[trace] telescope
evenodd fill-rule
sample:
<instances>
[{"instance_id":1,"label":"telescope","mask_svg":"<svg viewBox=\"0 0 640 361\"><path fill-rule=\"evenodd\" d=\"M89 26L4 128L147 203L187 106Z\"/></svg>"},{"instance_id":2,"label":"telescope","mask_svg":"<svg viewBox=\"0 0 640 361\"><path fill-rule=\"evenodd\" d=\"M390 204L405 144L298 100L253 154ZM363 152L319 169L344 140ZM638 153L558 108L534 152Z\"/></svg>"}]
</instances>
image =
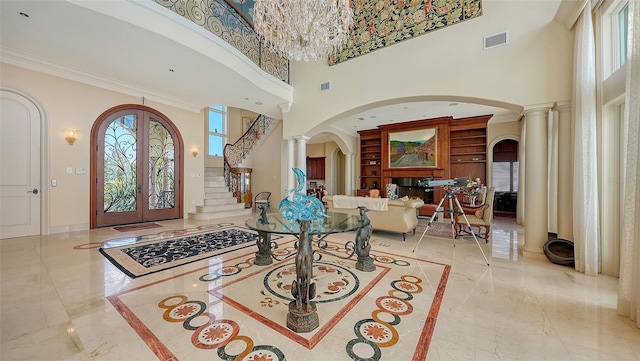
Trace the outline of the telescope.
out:
<instances>
[{"instance_id":1,"label":"telescope","mask_svg":"<svg viewBox=\"0 0 640 361\"><path fill-rule=\"evenodd\" d=\"M468 177L462 177L458 178L443 180L435 180L431 178L427 178L420 180L418 180L417 185L421 187L429 188L445 186L448 187L465 187L468 181Z\"/></svg>"}]
</instances>

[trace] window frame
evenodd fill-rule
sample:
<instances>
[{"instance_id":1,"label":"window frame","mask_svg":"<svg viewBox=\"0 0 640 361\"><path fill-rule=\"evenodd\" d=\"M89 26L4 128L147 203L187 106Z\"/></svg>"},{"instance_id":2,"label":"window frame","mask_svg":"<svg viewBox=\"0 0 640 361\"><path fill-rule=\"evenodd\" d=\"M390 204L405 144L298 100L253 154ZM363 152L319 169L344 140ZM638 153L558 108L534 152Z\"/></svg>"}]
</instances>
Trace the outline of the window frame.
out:
<instances>
[{"instance_id":1,"label":"window frame","mask_svg":"<svg viewBox=\"0 0 640 361\"><path fill-rule=\"evenodd\" d=\"M603 5L601 21L602 21L602 49L603 53L601 58L603 66L603 79L606 79L626 64L626 39L629 35L625 33L624 45L621 37L620 14L626 7L628 10L629 0L623 1L606 1ZM624 62L622 62L621 55L624 48L625 56ZM627 13L627 25L628 23L628 11ZM626 30L628 31L628 25Z\"/></svg>"},{"instance_id":2,"label":"window frame","mask_svg":"<svg viewBox=\"0 0 640 361\"><path fill-rule=\"evenodd\" d=\"M227 106L210 106L207 110L206 114L205 131L206 157L224 157L224 146L227 142L228 117ZM222 114L222 130L217 132L212 132L210 129L211 112L212 113ZM220 149L220 155L211 155L210 138L211 136L218 137L222 139L222 149Z\"/></svg>"}]
</instances>

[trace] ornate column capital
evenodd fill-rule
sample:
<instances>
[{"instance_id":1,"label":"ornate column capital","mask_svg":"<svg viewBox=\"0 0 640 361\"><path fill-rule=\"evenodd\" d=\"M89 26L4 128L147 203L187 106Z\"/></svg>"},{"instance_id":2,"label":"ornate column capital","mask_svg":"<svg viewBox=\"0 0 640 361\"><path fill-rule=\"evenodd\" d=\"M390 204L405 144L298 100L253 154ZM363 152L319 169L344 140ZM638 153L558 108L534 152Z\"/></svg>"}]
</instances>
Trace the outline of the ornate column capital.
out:
<instances>
[{"instance_id":1,"label":"ornate column capital","mask_svg":"<svg viewBox=\"0 0 640 361\"><path fill-rule=\"evenodd\" d=\"M554 107L554 103L546 103L544 104L539 104L535 105L527 106L524 107L523 114L526 116L532 115L536 115L538 113L547 113Z\"/></svg>"}]
</instances>

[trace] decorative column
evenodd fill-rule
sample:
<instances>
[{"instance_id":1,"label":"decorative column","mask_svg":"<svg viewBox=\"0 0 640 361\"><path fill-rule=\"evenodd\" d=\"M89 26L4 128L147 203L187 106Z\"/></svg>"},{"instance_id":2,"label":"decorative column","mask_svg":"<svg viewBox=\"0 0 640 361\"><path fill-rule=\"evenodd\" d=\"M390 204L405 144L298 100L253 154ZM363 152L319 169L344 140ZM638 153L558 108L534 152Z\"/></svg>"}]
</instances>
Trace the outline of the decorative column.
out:
<instances>
[{"instance_id":1,"label":"decorative column","mask_svg":"<svg viewBox=\"0 0 640 361\"><path fill-rule=\"evenodd\" d=\"M524 220L525 236L524 252L535 253L539 254L543 253L543 246L548 238L548 172L547 163L548 157L547 126L549 107L525 110L526 123L525 142L526 165L525 172L525 187L524 191L526 216Z\"/></svg>"},{"instance_id":2,"label":"decorative column","mask_svg":"<svg viewBox=\"0 0 640 361\"><path fill-rule=\"evenodd\" d=\"M558 219L557 230L558 238L562 239L573 240L572 184L573 173L572 158L572 138L571 131L572 127L571 122L571 106L569 102L560 104L556 107L558 114L558 208L557 221Z\"/></svg>"},{"instance_id":3,"label":"decorative column","mask_svg":"<svg viewBox=\"0 0 640 361\"><path fill-rule=\"evenodd\" d=\"M286 139L287 143L287 166L285 172L287 176L287 184L286 191L288 191L296 186L295 181L295 174L291 171L295 166L295 140L292 136Z\"/></svg>"},{"instance_id":4,"label":"decorative column","mask_svg":"<svg viewBox=\"0 0 640 361\"><path fill-rule=\"evenodd\" d=\"M306 142L311 138L304 136L296 136L297 144L297 152L296 167L302 170L306 174L307 170L306 163ZM307 187L305 182L303 190L306 194Z\"/></svg>"},{"instance_id":5,"label":"decorative column","mask_svg":"<svg viewBox=\"0 0 640 361\"><path fill-rule=\"evenodd\" d=\"M344 195L351 195L355 196L355 193L353 193L354 171L353 166L353 153L345 154L345 162L344 185Z\"/></svg>"}]
</instances>

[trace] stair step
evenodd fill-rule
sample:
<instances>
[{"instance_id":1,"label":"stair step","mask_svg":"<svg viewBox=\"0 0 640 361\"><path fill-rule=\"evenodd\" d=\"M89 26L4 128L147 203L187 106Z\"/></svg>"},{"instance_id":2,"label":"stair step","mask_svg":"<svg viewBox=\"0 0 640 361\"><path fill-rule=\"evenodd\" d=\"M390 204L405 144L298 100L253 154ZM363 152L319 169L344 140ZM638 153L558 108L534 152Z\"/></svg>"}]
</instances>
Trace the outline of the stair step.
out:
<instances>
[{"instance_id":1,"label":"stair step","mask_svg":"<svg viewBox=\"0 0 640 361\"><path fill-rule=\"evenodd\" d=\"M243 203L228 203L226 204L219 204L199 206L196 206L196 212L199 213L204 213L220 211L235 210L241 209L245 209L245 204Z\"/></svg>"},{"instance_id":2,"label":"stair step","mask_svg":"<svg viewBox=\"0 0 640 361\"><path fill-rule=\"evenodd\" d=\"M207 187L224 187L228 189L225 182L223 181L204 181L204 186Z\"/></svg>"},{"instance_id":3,"label":"stair step","mask_svg":"<svg viewBox=\"0 0 640 361\"><path fill-rule=\"evenodd\" d=\"M194 220L210 220L229 217L236 216L251 216L251 209L242 209L234 210L227 210L220 212L209 212L205 213L191 212L188 213L188 218Z\"/></svg>"},{"instance_id":4,"label":"stair step","mask_svg":"<svg viewBox=\"0 0 640 361\"><path fill-rule=\"evenodd\" d=\"M222 175L218 175L204 173L204 180L207 181L218 181L223 182L225 181L225 177Z\"/></svg>"},{"instance_id":5,"label":"stair step","mask_svg":"<svg viewBox=\"0 0 640 361\"><path fill-rule=\"evenodd\" d=\"M209 199L228 198L233 198L233 193L227 191L225 192L205 192L205 199Z\"/></svg>"},{"instance_id":6,"label":"stair step","mask_svg":"<svg viewBox=\"0 0 640 361\"><path fill-rule=\"evenodd\" d=\"M234 197L229 197L227 198L214 198L204 199L204 206L220 205L233 204L241 204L243 203L238 203L236 198Z\"/></svg>"},{"instance_id":7,"label":"stair step","mask_svg":"<svg viewBox=\"0 0 640 361\"><path fill-rule=\"evenodd\" d=\"M205 185L204 189L205 193L231 193L228 188L229 187L223 186L209 186Z\"/></svg>"}]
</instances>

